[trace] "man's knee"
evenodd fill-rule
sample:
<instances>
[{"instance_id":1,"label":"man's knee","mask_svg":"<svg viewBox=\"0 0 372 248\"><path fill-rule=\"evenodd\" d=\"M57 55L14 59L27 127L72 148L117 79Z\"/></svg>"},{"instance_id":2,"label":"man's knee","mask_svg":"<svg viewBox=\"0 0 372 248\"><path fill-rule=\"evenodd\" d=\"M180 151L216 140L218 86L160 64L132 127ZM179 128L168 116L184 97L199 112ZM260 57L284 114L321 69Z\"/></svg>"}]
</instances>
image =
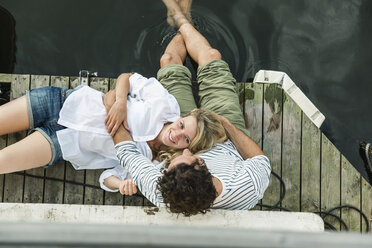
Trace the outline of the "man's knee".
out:
<instances>
[{"instance_id":1,"label":"man's knee","mask_svg":"<svg viewBox=\"0 0 372 248\"><path fill-rule=\"evenodd\" d=\"M163 54L160 60L160 64L161 68L165 67L165 66L174 64L178 64L182 65L183 63L180 57L178 56L176 56L170 53L166 53L164 54Z\"/></svg>"},{"instance_id":2,"label":"man's knee","mask_svg":"<svg viewBox=\"0 0 372 248\"><path fill-rule=\"evenodd\" d=\"M203 65L206 64L211 61L216 60L221 60L222 58L221 53L217 50L213 48L210 48L202 53L200 58L199 59L199 65Z\"/></svg>"}]
</instances>

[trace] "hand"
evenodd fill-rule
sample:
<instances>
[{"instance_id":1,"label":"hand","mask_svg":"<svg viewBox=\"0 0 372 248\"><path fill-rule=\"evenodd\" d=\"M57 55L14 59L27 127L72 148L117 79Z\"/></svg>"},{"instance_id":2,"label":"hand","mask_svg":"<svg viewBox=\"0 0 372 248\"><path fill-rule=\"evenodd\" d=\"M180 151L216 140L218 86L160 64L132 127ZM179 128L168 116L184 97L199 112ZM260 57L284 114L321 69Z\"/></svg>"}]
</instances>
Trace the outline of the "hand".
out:
<instances>
[{"instance_id":1,"label":"hand","mask_svg":"<svg viewBox=\"0 0 372 248\"><path fill-rule=\"evenodd\" d=\"M103 98L103 102L106 109L107 113L109 112L113 104L115 103L116 99L116 90L114 89L115 90L111 90L104 95Z\"/></svg>"},{"instance_id":2,"label":"hand","mask_svg":"<svg viewBox=\"0 0 372 248\"><path fill-rule=\"evenodd\" d=\"M117 130L120 126L122 123L126 129L129 129L128 126L126 119L126 100L116 100L114 104L112 106L105 120L105 122L108 131L112 137L114 136Z\"/></svg>"},{"instance_id":3,"label":"hand","mask_svg":"<svg viewBox=\"0 0 372 248\"><path fill-rule=\"evenodd\" d=\"M121 180L119 186L119 190L122 195L128 195L130 196L137 193L137 187L135 183L134 184L133 179L129 179L125 180Z\"/></svg>"},{"instance_id":4,"label":"hand","mask_svg":"<svg viewBox=\"0 0 372 248\"><path fill-rule=\"evenodd\" d=\"M227 125L231 123L228 119L223 116L219 115L217 115L219 120L220 120L221 124L225 127Z\"/></svg>"}]
</instances>

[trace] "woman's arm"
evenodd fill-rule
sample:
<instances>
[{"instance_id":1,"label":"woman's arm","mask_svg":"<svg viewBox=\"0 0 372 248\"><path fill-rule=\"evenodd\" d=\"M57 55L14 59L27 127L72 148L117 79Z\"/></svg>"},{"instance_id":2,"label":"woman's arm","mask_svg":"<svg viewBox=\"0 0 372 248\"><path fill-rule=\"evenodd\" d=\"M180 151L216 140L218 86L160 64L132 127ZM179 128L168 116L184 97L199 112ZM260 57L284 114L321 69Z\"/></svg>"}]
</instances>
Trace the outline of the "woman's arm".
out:
<instances>
[{"instance_id":1,"label":"woman's arm","mask_svg":"<svg viewBox=\"0 0 372 248\"><path fill-rule=\"evenodd\" d=\"M115 101L110 109L106 118L105 123L109 132L111 136L115 136L114 135L122 122L127 129L128 127L126 120L126 115L127 97L130 87L129 77L133 74L129 73L124 73L119 76L117 80L115 90L116 96Z\"/></svg>"},{"instance_id":2,"label":"woman's arm","mask_svg":"<svg viewBox=\"0 0 372 248\"><path fill-rule=\"evenodd\" d=\"M119 190L122 195L128 195L130 196L137 193L137 187L133 181L133 179L130 179L122 180L115 176L110 176L104 180L104 185L109 188L113 190Z\"/></svg>"}]
</instances>

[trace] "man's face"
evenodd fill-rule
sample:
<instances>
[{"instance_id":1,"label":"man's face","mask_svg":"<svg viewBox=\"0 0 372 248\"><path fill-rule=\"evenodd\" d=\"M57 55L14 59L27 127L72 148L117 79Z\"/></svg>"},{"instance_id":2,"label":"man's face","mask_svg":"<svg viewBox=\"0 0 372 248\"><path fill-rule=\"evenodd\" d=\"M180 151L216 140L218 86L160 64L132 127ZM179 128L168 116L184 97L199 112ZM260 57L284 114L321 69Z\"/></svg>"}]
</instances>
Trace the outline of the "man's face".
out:
<instances>
[{"instance_id":1,"label":"man's face","mask_svg":"<svg viewBox=\"0 0 372 248\"><path fill-rule=\"evenodd\" d=\"M180 149L188 147L193 139L194 139L197 133L197 123L196 118L192 116L181 118L169 125L168 125L161 131L160 136L161 142L166 146Z\"/></svg>"},{"instance_id":2,"label":"man's face","mask_svg":"<svg viewBox=\"0 0 372 248\"><path fill-rule=\"evenodd\" d=\"M184 149L183 154L179 156L172 160L169 166L168 165L168 170L170 170L174 168L179 164L183 163L190 164L190 165L194 163L195 165L202 166L206 166L206 165L203 159L200 157L196 155L193 155L188 149Z\"/></svg>"}]
</instances>

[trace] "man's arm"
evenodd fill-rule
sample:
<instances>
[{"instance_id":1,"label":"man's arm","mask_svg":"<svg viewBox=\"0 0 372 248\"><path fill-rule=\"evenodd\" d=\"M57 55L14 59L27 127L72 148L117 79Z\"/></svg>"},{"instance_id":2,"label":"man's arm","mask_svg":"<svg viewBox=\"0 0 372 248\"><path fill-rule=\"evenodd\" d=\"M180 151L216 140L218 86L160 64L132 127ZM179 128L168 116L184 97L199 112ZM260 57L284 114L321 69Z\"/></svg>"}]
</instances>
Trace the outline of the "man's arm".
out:
<instances>
[{"instance_id":1,"label":"man's arm","mask_svg":"<svg viewBox=\"0 0 372 248\"><path fill-rule=\"evenodd\" d=\"M240 130L237 128L227 119L225 117L219 116L221 122L225 129L226 133L229 138L233 143L244 160L251 158L258 155L264 155L264 154L260 148L256 143Z\"/></svg>"},{"instance_id":2,"label":"man's arm","mask_svg":"<svg viewBox=\"0 0 372 248\"><path fill-rule=\"evenodd\" d=\"M113 138L114 142L115 145L121 142L126 141L133 141L133 140L129 132L124 128L123 124L121 124L118 129Z\"/></svg>"}]
</instances>

